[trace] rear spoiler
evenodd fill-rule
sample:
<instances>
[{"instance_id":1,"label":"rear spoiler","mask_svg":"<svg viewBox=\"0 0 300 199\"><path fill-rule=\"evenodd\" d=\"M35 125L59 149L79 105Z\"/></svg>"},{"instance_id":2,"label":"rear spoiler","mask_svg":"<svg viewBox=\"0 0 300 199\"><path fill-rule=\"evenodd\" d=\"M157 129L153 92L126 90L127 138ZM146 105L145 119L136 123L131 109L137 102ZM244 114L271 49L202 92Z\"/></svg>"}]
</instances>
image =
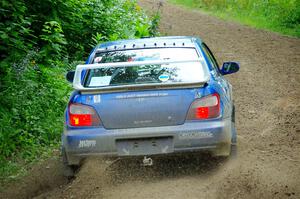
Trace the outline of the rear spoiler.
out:
<instances>
[{"instance_id":1,"label":"rear spoiler","mask_svg":"<svg viewBox=\"0 0 300 199\"><path fill-rule=\"evenodd\" d=\"M80 91L99 91L122 90L132 90L140 88L154 88L177 87L186 87L203 85L209 81L209 72L207 67L203 67L204 75L205 78L200 82L190 82L184 83L186 82L161 83L138 84L132 85L107 86L97 87L84 87L82 83L82 72L86 70L104 68L129 67L145 65L156 65L176 63L199 62L203 62L203 59L193 59L191 60L157 60L145 61L127 62L105 63L91 64L77 65L75 72L73 83L73 89Z\"/></svg>"}]
</instances>

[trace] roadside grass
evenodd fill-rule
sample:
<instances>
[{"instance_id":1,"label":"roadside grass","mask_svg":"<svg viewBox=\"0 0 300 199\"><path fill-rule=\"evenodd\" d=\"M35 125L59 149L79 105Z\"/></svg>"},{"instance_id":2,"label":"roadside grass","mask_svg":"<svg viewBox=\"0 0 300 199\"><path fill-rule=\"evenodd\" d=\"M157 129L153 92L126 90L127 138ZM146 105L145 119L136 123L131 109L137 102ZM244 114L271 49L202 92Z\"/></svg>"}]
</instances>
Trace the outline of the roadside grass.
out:
<instances>
[{"instance_id":1,"label":"roadside grass","mask_svg":"<svg viewBox=\"0 0 300 199\"><path fill-rule=\"evenodd\" d=\"M282 0L272 0L268 1L258 0L226 0L228 1L220 0L168 0L172 3L183 6L190 9L199 9L209 14L209 15L213 15L224 20L229 20L233 21L253 27L260 29L270 30L271 31L280 33L284 35L292 36L300 38L300 1L294 0L280 1Z\"/></svg>"}]
</instances>

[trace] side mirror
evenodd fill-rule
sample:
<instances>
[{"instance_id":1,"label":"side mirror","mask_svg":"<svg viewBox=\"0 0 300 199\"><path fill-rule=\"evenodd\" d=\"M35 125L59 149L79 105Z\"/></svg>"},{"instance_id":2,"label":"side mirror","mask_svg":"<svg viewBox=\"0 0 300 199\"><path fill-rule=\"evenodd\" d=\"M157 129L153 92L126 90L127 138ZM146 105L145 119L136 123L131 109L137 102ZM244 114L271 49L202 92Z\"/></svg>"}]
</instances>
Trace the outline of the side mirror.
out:
<instances>
[{"instance_id":1,"label":"side mirror","mask_svg":"<svg viewBox=\"0 0 300 199\"><path fill-rule=\"evenodd\" d=\"M73 83L75 72L76 71L68 71L66 75L67 82L68 81L71 83Z\"/></svg>"},{"instance_id":2,"label":"side mirror","mask_svg":"<svg viewBox=\"0 0 300 199\"><path fill-rule=\"evenodd\" d=\"M221 72L222 75L225 75L235 73L238 71L239 71L240 66L239 65L237 62L224 62L220 72Z\"/></svg>"}]
</instances>

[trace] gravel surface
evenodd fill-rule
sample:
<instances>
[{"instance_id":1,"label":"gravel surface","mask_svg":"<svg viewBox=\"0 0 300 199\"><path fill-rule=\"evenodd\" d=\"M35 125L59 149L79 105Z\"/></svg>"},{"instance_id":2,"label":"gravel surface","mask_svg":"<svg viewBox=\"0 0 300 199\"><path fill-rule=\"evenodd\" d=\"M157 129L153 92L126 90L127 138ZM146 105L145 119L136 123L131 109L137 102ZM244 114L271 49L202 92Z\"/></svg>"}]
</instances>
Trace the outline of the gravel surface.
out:
<instances>
[{"instance_id":1,"label":"gravel surface","mask_svg":"<svg viewBox=\"0 0 300 199\"><path fill-rule=\"evenodd\" d=\"M238 136L238 157L234 160L222 160L212 158L206 155L198 156L157 159L153 167L142 167L138 160L105 161L100 159L88 160L73 181L67 181L61 177L59 164L57 160L53 160L53 166L47 167L50 163L44 163L44 169L33 169L30 176L15 185L9 187L1 194L6 198L72 198L184 198L300 198L300 40L265 31L258 30L230 22L223 21L197 11L189 10L160 1L163 5L161 9L161 21L160 32L167 35L192 35L201 37L213 51L220 63L227 61L240 61L241 69L237 74L229 75L228 78L233 85L236 108L236 121ZM159 1L142 0L138 3L151 13L158 8Z\"/></svg>"}]
</instances>

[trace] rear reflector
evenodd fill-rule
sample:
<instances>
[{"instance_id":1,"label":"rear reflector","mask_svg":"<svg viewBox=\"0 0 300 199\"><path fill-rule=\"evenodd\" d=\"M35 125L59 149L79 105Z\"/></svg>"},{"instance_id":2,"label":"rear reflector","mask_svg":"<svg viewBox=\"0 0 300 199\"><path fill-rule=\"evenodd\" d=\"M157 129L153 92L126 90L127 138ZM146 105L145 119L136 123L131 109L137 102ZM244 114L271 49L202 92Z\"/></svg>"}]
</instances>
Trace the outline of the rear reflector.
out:
<instances>
[{"instance_id":1,"label":"rear reflector","mask_svg":"<svg viewBox=\"0 0 300 199\"><path fill-rule=\"evenodd\" d=\"M188 120L198 120L214 118L218 117L220 114L220 98L218 93L214 93L214 94L208 96L202 97L204 98L197 99L193 102L189 110L187 117Z\"/></svg>"},{"instance_id":2,"label":"rear reflector","mask_svg":"<svg viewBox=\"0 0 300 199\"><path fill-rule=\"evenodd\" d=\"M95 110L91 107L86 105L78 104L70 104L69 107L69 122L71 126L79 126L77 127L84 126L99 126L100 124L100 119Z\"/></svg>"}]
</instances>

